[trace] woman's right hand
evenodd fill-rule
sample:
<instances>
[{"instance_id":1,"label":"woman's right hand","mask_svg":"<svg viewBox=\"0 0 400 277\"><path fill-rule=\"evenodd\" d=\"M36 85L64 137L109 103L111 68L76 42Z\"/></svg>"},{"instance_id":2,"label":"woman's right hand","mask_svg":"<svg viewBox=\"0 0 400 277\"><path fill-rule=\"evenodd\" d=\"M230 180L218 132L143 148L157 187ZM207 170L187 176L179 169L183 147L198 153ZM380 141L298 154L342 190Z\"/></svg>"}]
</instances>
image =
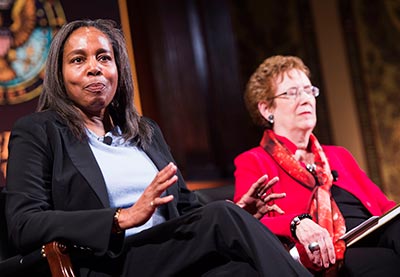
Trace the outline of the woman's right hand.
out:
<instances>
[{"instance_id":1,"label":"woman's right hand","mask_svg":"<svg viewBox=\"0 0 400 277\"><path fill-rule=\"evenodd\" d=\"M178 179L177 174L176 176L177 169L176 165L171 162L165 167L160 171L157 174L149 186L145 189L143 193L140 197L135 204L128 208L122 209L118 218L119 227L124 230L130 228L140 226L147 222L151 217L157 207L173 201L173 195L169 195L161 197L161 195L164 191L175 183Z\"/></svg>"},{"instance_id":2,"label":"woman's right hand","mask_svg":"<svg viewBox=\"0 0 400 277\"><path fill-rule=\"evenodd\" d=\"M311 261L318 266L328 268L332 264L336 263L336 257L333 243L331 238L327 230L316 223L312 220L307 218L306 219L302 219L296 228L296 235L301 244L303 245L306 250L308 256ZM309 245L316 242L319 246L319 250L312 252L309 250Z\"/></svg>"}]
</instances>

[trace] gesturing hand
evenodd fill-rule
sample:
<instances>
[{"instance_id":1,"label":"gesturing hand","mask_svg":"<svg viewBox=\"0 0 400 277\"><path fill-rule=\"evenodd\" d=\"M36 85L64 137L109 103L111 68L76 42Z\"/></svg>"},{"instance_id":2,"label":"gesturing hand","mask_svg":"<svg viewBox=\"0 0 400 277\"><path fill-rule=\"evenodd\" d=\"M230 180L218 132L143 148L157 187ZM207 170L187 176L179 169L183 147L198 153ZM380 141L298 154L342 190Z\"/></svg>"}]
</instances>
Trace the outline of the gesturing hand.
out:
<instances>
[{"instance_id":1,"label":"gesturing hand","mask_svg":"<svg viewBox=\"0 0 400 277\"><path fill-rule=\"evenodd\" d=\"M268 181L267 175L264 175L253 184L247 192L241 198L236 204L247 211L259 220L263 216L268 212L273 211L283 214L284 212L280 207L275 204L270 206L268 203L273 200L282 198L287 195L284 193L272 193L268 194L267 192L279 179L277 176Z\"/></svg>"},{"instance_id":2,"label":"gesturing hand","mask_svg":"<svg viewBox=\"0 0 400 277\"><path fill-rule=\"evenodd\" d=\"M169 195L162 197L160 196L165 190L171 186L177 181L178 177L176 176L177 168L173 163L170 163L160 171L157 174L149 186L145 189L143 193L140 197L135 204L128 208L122 209L119 217L118 218L119 226L123 229L140 226L147 222L153 214L156 208L161 205L171 202L173 199L173 195Z\"/></svg>"}]
</instances>

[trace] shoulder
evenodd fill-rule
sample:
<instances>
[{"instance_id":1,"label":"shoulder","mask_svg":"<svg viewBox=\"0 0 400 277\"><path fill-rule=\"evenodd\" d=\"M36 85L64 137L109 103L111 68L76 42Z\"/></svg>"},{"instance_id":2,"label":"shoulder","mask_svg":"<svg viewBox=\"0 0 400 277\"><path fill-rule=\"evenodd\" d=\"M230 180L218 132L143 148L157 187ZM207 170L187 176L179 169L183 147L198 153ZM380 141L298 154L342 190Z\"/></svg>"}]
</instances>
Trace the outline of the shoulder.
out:
<instances>
[{"instance_id":1,"label":"shoulder","mask_svg":"<svg viewBox=\"0 0 400 277\"><path fill-rule=\"evenodd\" d=\"M144 124L151 126L153 129L157 129L159 130L160 128L158 124L154 120L150 118L145 116L141 116L140 119L141 123Z\"/></svg>"},{"instance_id":2,"label":"shoulder","mask_svg":"<svg viewBox=\"0 0 400 277\"><path fill-rule=\"evenodd\" d=\"M60 117L58 116L56 112L52 111L43 111L41 112L37 112L27 115L24 116L20 118L14 123L13 130L20 129L41 129L45 128L50 125L58 125L62 124Z\"/></svg>"},{"instance_id":3,"label":"shoulder","mask_svg":"<svg viewBox=\"0 0 400 277\"><path fill-rule=\"evenodd\" d=\"M160 137L163 138L163 135L161 130L158 124L152 119L148 117L143 116L142 115L140 119L141 123L141 124L149 126L151 130L152 134L152 139Z\"/></svg>"},{"instance_id":4,"label":"shoulder","mask_svg":"<svg viewBox=\"0 0 400 277\"><path fill-rule=\"evenodd\" d=\"M22 146L30 147L29 152L39 148L45 151L49 151L55 145L60 142L60 133L62 129L66 129L66 125L62 124L61 120L55 111L44 111L42 112L36 112L19 118L14 124L11 133L9 144L9 149L17 147L18 148Z\"/></svg>"},{"instance_id":5,"label":"shoulder","mask_svg":"<svg viewBox=\"0 0 400 277\"><path fill-rule=\"evenodd\" d=\"M235 158L235 162L240 162L252 160L264 160L270 158L270 157L266 151L260 146L259 146L252 148L240 154Z\"/></svg>"},{"instance_id":6,"label":"shoulder","mask_svg":"<svg viewBox=\"0 0 400 277\"><path fill-rule=\"evenodd\" d=\"M322 147L326 155L331 155L352 156L352 155L349 150L344 147L340 146L330 145L322 145Z\"/></svg>"},{"instance_id":7,"label":"shoulder","mask_svg":"<svg viewBox=\"0 0 400 277\"><path fill-rule=\"evenodd\" d=\"M151 140L150 145L153 145L153 147L162 148L167 147L169 151L169 148L166 142L160 127L159 126L153 119L143 116L139 119L141 120L141 124L145 124L148 125L151 129Z\"/></svg>"},{"instance_id":8,"label":"shoulder","mask_svg":"<svg viewBox=\"0 0 400 277\"><path fill-rule=\"evenodd\" d=\"M354 166L358 165L358 163L355 158L349 150L344 147L340 146L336 146L331 145L327 146L322 146L325 154L330 162L330 163L337 164L342 164L348 166Z\"/></svg>"}]
</instances>

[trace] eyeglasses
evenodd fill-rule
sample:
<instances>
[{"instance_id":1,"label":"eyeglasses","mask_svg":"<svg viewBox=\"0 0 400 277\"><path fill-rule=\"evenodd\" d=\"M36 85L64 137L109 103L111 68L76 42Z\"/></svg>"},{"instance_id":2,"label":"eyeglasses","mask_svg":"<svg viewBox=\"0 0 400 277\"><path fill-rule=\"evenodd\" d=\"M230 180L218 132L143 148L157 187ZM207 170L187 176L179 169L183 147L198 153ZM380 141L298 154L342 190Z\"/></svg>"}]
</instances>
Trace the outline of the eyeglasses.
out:
<instances>
[{"instance_id":1,"label":"eyeglasses","mask_svg":"<svg viewBox=\"0 0 400 277\"><path fill-rule=\"evenodd\" d=\"M284 96L286 96L290 99L296 100L300 95L302 91L303 92L307 94L305 95L316 97L319 95L319 88L318 88L314 86L310 86L305 88L295 87L290 88L285 92L279 94L272 97L267 98L268 100L272 100L279 97Z\"/></svg>"}]
</instances>

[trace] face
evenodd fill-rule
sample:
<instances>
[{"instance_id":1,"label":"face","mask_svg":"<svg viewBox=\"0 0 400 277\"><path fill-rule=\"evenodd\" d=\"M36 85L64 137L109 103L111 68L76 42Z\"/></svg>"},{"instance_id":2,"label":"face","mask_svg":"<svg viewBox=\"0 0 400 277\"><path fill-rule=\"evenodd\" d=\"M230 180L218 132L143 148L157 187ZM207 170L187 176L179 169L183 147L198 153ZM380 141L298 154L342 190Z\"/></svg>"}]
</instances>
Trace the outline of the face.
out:
<instances>
[{"instance_id":1,"label":"face","mask_svg":"<svg viewBox=\"0 0 400 277\"><path fill-rule=\"evenodd\" d=\"M67 40L64 46L62 69L65 88L68 96L82 112L89 116L101 116L104 112L106 108L111 102L116 92L118 80L118 73L112 46L107 36L99 30L93 27L81 27L73 32Z\"/></svg>"},{"instance_id":2,"label":"face","mask_svg":"<svg viewBox=\"0 0 400 277\"><path fill-rule=\"evenodd\" d=\"M262 112L263 116L267 119L270 114L274 114L274 119L273 130L279 135L289 137L296 132L303 131L312 131L316 124L316 101L315 97L302 92L295 99L291 99L285 96L275 98L275 107L269 108L265 108ZM311 82L305 73L297 69L293 69L277 78L276 89L275 95L285 92L290 88L305 88L311 86Z\"/></svg>"}]
</instances>

